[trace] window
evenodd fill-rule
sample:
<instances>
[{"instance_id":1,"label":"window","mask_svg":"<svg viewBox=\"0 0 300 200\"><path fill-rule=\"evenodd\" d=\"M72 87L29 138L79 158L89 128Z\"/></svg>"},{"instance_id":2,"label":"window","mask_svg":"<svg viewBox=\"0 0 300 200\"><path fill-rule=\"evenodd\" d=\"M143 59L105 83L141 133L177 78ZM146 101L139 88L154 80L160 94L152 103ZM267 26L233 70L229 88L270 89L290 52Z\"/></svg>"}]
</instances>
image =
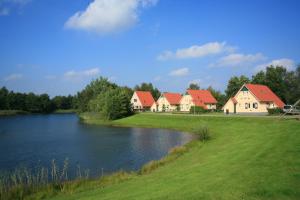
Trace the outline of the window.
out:
<instances>
[{"instance_id":1,"label":"window","mask_svg":"<svg viewBox=\"0 0 300 200\"><path fill-rule=\"evenodd\" d=\"M251 108L250 105L250 103L245 103L245 109Z\"/></svg>"},{"instance_id":2,"label":"window","mask_svg":"<svg viewBox=\"0 0 300 200\"><path fill-rule=\"evenodd\" d=\"M137 99L134 99L134 102L137 102Z\"/></svg>"},{"instance_id":3,"label":"window","mask_svg":"<svg viewBox=\"0 0 300 200\"><path fill-rule=\"evenodd\" d=\"M258 109L258 103L253 103L253 108Z\"/></svg>"}]
</instances>

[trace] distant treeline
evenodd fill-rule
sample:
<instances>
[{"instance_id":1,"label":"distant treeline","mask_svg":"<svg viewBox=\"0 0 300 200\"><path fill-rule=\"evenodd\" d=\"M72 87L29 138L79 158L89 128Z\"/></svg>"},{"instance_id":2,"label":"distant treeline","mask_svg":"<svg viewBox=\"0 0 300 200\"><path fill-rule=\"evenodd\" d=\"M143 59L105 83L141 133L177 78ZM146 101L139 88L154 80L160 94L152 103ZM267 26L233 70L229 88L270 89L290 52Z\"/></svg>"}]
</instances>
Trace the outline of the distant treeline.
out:
<instances>
[{"instance_id":1,"label":"distant treeline","mask_svg":"<svg viewBox=\"0 0 300 200\"><path fill-rule=\"evenodd\" d=\"M99 112L104 119L112 120L128 116L132 114L130 100L134 91L135 90L150 91L155 99L156 101L162 93L150 83L143 83L134 87L133 89L125 86L121 87L105 78L101 77L92 81L84 89L73 96L57 96L51 99L47 94L38 95L31 93L15 93L3 87L0 91L0 110L22 110L30 112L39 112L46 113L51 112L57 109L76 109L80 112ZM247 83L262 84L266 85L286 103L291 104L295 103L300 97L300 65L293 71L289 71L285 68L281 66L268 66L265 71L261 71L252 76L251 79L243 75L230 78L225 93L223 93L211 87L205 88L201 88L197 83L190 84L188 88L193 89L209 89L218 102L217 109L221 109L222 107L230 97L234 96L243 84Z\"/></svg>"},{"instance_id":2,"label":"distant treeline","mask_svg":"<svg viewBox=\"0 0 300 200\"><path fill-rule=\"evenodd\" d=\"M3 87L0 90L0 110L20 110L29 112L34 113L49 113L55 111L53 110L62 109L73 109L75 104L74 103L74 97L70 95L68 96L57 96L51 99L50 98L48 94L43 94L39 95L32 93L22 93L10 91L7 88Z\"/></svg>"}]
</instances>

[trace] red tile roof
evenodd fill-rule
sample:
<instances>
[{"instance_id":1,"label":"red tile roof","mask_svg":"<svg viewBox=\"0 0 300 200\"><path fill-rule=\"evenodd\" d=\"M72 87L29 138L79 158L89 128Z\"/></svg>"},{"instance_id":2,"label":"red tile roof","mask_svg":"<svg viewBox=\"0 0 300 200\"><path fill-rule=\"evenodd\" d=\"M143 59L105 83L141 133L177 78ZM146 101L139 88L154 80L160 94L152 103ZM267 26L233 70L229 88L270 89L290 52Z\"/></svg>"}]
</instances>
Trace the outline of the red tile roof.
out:
<instances>
[{"instance_id":1,"label":"red tile roof","mask_svg":"<svg viewBox=\"0 0 300 200\"><path fill-rule=\"evenodd\" d=\"M216 99L214 98L209 90L187 90L187 92L190 96L191 95L193 101L196 106L200 106L206 108L205 104L213 104L217 103Z\"/></svg>"},{"instance_id":2,"label":"red tile roof","mask_svg":"<svg viewBox=\"0 0 300 200\"><path fill-rule=\"evenodd\" d=\"M176 105L180 104L180 101L182 97L181 94L177 93L169 93L165 92L167 93L163 93L163 95L168 101L171 105Z\"/></svg>"},{"instance_id":3,"label":"red tile roof","mask_svg":"<svg viewBox=\"0 0 300 200\"><path fill-rule=\"evenodd\" d=\"M251 91L253 95L255 95L258 100L260 101L267 102L274 102L278 107L283 108L284 104L285 105L279 97L274 93L272 91L268 86L255 84L245 84L246 87Z\"/></svg>"},{"instance_id":4,"label":"red tile roof","mask_svg":"<svg viewBox=\"0 0 300 200\"><path fill-rule=\"evenodd\" d=\"M152 95L149 91L135 91L135 92L137 95L143 107L150 107L154 104L152 103L155 103L154 99Z\"/></svg>"}]
</instances>

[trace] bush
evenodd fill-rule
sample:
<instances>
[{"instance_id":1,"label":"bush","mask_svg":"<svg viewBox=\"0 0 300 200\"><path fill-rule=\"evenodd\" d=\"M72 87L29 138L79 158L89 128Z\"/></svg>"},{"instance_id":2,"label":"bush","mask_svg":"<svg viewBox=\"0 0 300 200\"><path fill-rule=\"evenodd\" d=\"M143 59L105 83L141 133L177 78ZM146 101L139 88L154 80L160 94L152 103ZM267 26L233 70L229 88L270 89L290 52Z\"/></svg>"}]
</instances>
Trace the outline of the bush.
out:
<instances>
[{"instance_id":1,"label":"bush","mask_svg":"<svg viewBox=\"0 0 300 200\"><path fill-rule=\"evenodd\" d=\"M271 115L278 115L283 113L283 110L280 108L270 108L272 109L267 109L270 116Z\"/></svg>"},{"instance_id":2,"label":"bush","mask_svg":"<svg viewBox=\"0 0 300 200\"><path fill-rule=\"evenodd\" d=\"M202 141L206 141L210 139L211 137L210 131L209 131L208 127L204 126L199 126L201 127L197 127L194 131L199 137L199 140Z\"/></svg>"},{"instance_id":3,"label":"bush","mask_svg":"<svg viewBox=\"0 0 300 200\"><path fill-rule=\"evenodd\" d=\"M202 107L198 106L191 106L190 111L191 114L198 114L207 113L211 111L209 110L207 110Z\"/></svg>"}]
</instances>

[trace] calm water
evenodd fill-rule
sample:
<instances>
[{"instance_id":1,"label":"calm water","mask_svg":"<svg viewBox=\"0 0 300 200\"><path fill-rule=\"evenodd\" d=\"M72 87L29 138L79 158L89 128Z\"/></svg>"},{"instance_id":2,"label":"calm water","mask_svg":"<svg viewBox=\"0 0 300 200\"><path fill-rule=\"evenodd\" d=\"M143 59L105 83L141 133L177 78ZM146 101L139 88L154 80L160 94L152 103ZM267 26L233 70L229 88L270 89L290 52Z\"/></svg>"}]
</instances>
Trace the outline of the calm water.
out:
<instances>
[{"instance_id":1,"label":"calm water","mask_svg":"<svg viewBox=\"0 0 300 200\"><path fill-rule=\"evenodd\" d=\"M76 171L76 166L79 164L82 169L89 169L91 175L100 175L102 167L105 174L122 169L125 170L134 170L139 169L142 165L151 160L160 158L167 154L168 150L175 146L182 145L191 140L193 136L174 131L157 129L133 128L122 128L99 126L86 125L80 122L78 118L75 114L52 114L50 115L33 115L4 117L0 117L0 170L9 171L21 167L33 168L40 165L50 167L51 160L55 159L58 164L62 167L64 159L69 158L70 171Z\"/></svg>"}]
</instances>

